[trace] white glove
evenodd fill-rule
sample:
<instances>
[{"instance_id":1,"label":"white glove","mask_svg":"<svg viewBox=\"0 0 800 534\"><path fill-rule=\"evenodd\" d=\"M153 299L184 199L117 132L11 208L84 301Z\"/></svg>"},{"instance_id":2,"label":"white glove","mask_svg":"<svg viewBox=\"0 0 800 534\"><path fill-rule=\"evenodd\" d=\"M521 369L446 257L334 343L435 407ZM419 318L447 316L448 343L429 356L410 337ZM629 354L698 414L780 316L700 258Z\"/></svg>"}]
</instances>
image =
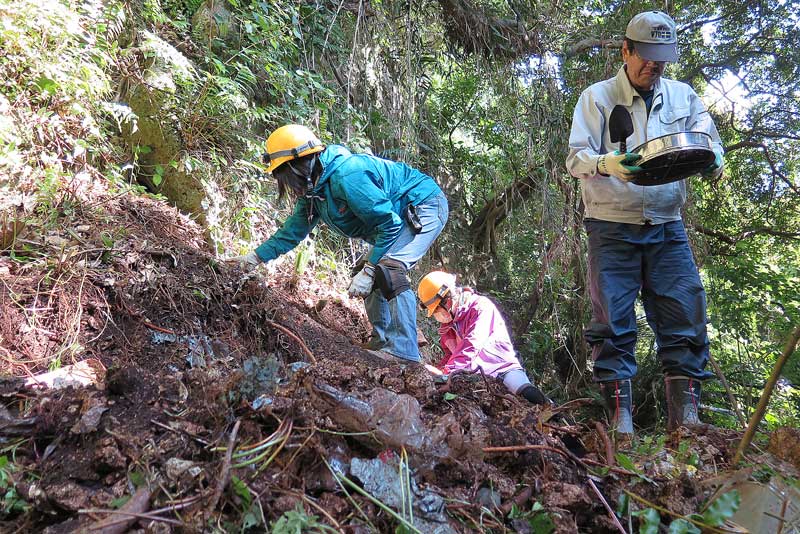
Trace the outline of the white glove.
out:
<instances>
[{"instance_id":1,"label":"white glove","mask_svg":"<svg viewBox=\"0 0 800 534\"><path fill-rule=\"evenodd\" d=\"M617 151L602 155L598 160L597 165L598 171L601 175L608 176L613 176L627 182L633 180L643 169L632 164L641 159L641 155L627 152L623 153Z\"/></svg>"},{"instance_id":2,"label":"white glove","mask_svg":"<svg viewBox=\"0 0 800 534\"><path fill-rule=\"evenodd\" d=\"M355 296L366 297L371 293L373 285L374 271L374 266L368 263L366 263L361 271L354 276L347 291L349 296Z\"/></svg>"},{"instance_id":3,"label":"white glove","mask_svg":"<svg viewBox=\"0 0 800 534\"><path fill-rule=\"evenodd\" d=\"M238 267L246 272L250 271L259 265L261 261L254 250L244 255L233 258L227 261L235 263Z\"/></svg>"}]
</instances>

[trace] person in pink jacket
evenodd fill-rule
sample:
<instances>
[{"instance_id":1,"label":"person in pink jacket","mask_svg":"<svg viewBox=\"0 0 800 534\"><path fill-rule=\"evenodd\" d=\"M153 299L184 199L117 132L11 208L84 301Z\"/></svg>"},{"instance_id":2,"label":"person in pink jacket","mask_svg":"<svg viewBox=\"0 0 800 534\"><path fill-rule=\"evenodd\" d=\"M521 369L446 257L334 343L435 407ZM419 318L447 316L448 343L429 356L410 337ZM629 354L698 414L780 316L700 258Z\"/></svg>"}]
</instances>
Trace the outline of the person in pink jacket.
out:
<instances>
[{"instance_id":1,"label":"person in pink jacket","mask_svg":"<svg viewBox=\"0 0 800 534\"><path fill-rule=\"evenodd\" d=\"M440 343L444 356L436 367L427 366L432 373L445 376L458 372L481 373L501 379L509 391L522 397L534 404L549 404L550 400L531 382L517 357L504 320L495 304L488 298L478 294L469 288L456 286L456 275L440 271L433 271L421 279L417 291L421 307L427 311L427 316L432 317L440 323Z\"/></svg>"}]
</instances>

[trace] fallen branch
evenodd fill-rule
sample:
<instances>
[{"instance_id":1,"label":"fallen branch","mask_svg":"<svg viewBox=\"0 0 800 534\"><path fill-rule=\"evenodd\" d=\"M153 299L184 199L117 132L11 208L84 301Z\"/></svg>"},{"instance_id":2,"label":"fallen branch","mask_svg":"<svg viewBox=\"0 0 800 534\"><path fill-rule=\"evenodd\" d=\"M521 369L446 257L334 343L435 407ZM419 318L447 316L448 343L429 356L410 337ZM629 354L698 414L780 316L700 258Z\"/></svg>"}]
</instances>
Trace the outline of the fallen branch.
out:
<instances>
[{"instance_id":1,"label":"fallen branch","mask_svg":"<svg viewBox=\"0 0 800 534\"><path fill-rule=\"evenodd\" d=\"M481 448L484 453L520 452L532 450L543 450L557 453L567 457L570 456L564 451L554 447L543 445L516 445L514 446L487 447Z\"/></svg>"},{"instance_id":2,"label":"fallen branch","mask_svg":"<svg viewBox=\"0 0 800 534\"><path fill-rule=\"evenodd\" d=\"M578 408L583 406L592 404L595 402L594 399L588 398L576 398L578 399L573 399L558 406L553 410L558 413Z\"/></svg>"},{"instance_id":3,"label":"fallen branch","mask_svg":"<svg viewBox=\"0 0 800 534\"><path fill-rule=\"evenodd\" d=\"M612 521L622 534L627 534L626 530L625 530L621 524L605 498L599 490L592 479L590 477L587 481L604 506L612 520Z\"/></svg>"},{"instance_id":4,"label":"fallen branch","mask_svg":"<svg viewBox=\"0 0 800 534\"><path fill-rule=\"evenodd\" d=\"M595 424L595 428L598 434L604 445L606 458L606 462L610 468L615 465L615 458L614 454L615 450L610 440L602 423L598 421Z\"/></svg>"},{"instance_id":5,"label":"fallen branch","mask_svg":"<svg viewBox=\"0 0 800 534\"><path fill-rule=\"evenodd\" d=\"M174 521L163 518L152 518L146 516L152 492L148 487L143 487L136 492L127 503L118 510L82 510L83 513L106 513L114 515L122 515L130 517L110 519L110 517L95 523L89 526L87 530L101 534L122 534L126 531L140 519L144 518L169 522ZM182 526L182 523L175 521L175 522Z\"/></svg>"},{"instance_id":6,"label":"fallen branch","mask_svg":"<svg viewBox=\"0 0 800 534\"><path fill-rule=\"evenodd\" d=\"M267 319L264 319L266 323L274 328L279 330L287 335L297 342L301 347L309 359L312 364L316 364L317 362L315 357L307 346L300 337L295 334L290 330L284 326Z\"/></svg>"},{"instance_id":7,"label":"fallen branch","mask_svg":"<svg viewBox=\"0 0 800 534\"><path fill-rule=\"evenodd\" d=\"M175 336L177 335L175 332L169 329L161 327L158 326L153 324L146 320L142 320L142 324L149 328L163 333L168 334Z\"/></svg>"},{"instance_id":8,"label":"fallen branch","mask_svg":"<svg viewBox=\"0 0 800 534\"><path fill-rule=\"evenodd\" d=\"M237 419L230 436L226 453L222 466L216 488L211 501L210 510L215 510L218 504L222 494L230 479L231 461L236 438L240 426L241 420Z\"/></svg>"}]
</instances>

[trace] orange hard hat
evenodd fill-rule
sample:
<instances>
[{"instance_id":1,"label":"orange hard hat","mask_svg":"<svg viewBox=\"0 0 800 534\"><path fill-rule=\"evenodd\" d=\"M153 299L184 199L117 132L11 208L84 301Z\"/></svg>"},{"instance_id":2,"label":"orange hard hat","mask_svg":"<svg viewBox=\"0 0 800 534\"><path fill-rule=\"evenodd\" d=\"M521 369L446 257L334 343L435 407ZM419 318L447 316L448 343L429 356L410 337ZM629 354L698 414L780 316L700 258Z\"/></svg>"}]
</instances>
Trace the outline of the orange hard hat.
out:
<instances>
[{"instance_id":1,"label":"orange hard hat","mask_svg":"<svg viewBox=\"0 0 800 534\"><path fill-rule=\"evenodd\" d=\"M427 316L430 318L443 299L452 289L456 287L456 279L455 275L441 271L432 271L423 277L419 283L417 293L421 306L427 309Z\"/></svg>"}]
</instances>

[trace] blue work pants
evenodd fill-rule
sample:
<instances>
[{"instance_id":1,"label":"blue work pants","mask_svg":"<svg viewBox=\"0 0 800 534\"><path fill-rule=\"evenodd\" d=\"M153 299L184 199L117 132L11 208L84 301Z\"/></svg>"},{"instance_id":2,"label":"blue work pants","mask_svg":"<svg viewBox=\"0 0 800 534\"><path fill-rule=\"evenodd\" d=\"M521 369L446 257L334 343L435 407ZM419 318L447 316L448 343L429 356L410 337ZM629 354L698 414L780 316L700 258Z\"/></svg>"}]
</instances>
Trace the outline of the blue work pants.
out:
<instances>
[{"instance_id":1,"label":"blue work pants","mask_svg":"<svg viewBox=\"0 0 800 534\"><path fill-rule=\"evenodd\" d=\"M599 382L628 379L637 373L635 350L637 336L635 301L640 292L648 323L655 334L658 355L665 375L705 379L712 376L705 368L709 358L705 294L682 221L651 225L637 225L586 219L585 226L588 235L589 287L592 304L592 320L584 334L587 341L592 347L595 380Z\"/></svg>"}]
</instances>

